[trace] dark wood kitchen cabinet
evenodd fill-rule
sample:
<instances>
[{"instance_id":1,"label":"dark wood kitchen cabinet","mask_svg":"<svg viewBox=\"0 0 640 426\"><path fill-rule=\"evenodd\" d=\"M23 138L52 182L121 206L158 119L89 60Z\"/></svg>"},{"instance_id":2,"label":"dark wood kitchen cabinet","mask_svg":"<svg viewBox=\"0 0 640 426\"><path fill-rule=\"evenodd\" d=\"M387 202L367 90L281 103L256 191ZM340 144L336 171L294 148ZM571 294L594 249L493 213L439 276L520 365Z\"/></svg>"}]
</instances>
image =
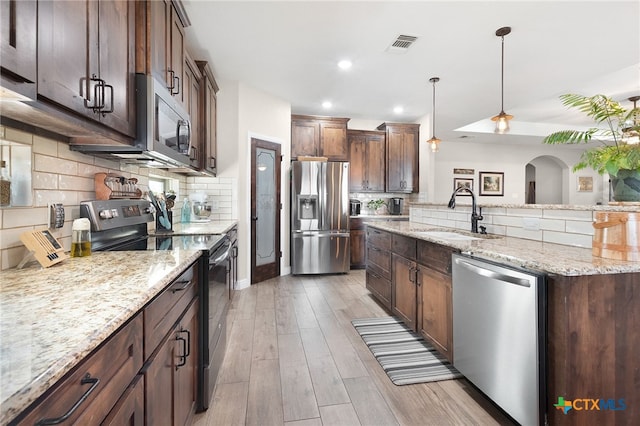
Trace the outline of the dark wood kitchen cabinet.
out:
<instances>
[{"instance_id":1,"label":"dark wood kitchen cabinet","mask_svg":"<svg viewBox=\"0 0 640 426\"><path fill-rule=\"evenodd\" d=\"M119 401L133 382L143 365L143 350L142 346L143 322L143 314L138 314L78 365L72 373L52 387L38 403L27 411L25 416L10 424L31 425L48 418L51 422L42 424L59 424L52 422L69 412L68 424L99 424L109 415L113 407L120 409ZM87 398L77 404L85 394Z\"/></svg>"},{"instance_id":2,"label":"dark wood kitchen cabinet","mask_svg":"<svg viewBox=\"0 0 640 426\"><path fill-rule=\"evenodd\" d=\"M127 136L135 137L136 112L135 105L135 3L123 0L102 0L85 2L67 1L47 1L38 3L38 99L45 99L94 121L99 122Z\"/></svg>"},{"instance_id":3,"label":"dark wood kitchen cabinet","mask_svg":"<svg viewBox=\"0 0 640 426\"><path fill-rule=\"evenodd\" d=\"M166 87L174 97L185 104L184 91L185 39L184 28L191 25L180 1L162 0L155 0L147 2L148 37L149 60L151 65L151 73L157 78L165 83Z\"/></svg>"},{"instance_id":4,"label":"dark wood kitchen cabinet","mask_svg":"<svg viewBox=\"0 0 640 426\"><path fill-rule=\"evenodd\" d=\"M145 409L147 424L160 425L186 425L195 411L197 384L198 325L197 321L198 305L198 269L192 266L179 277L144 309L145 323L145 358L147 367L145 373Z\"/></svg>"},{"instance_id":5,"label":"dark wood kitchen cabinet","mask_svg":"<svg viewBox=\"0 0 640 426\"><path fill-rule=\"evenodd\" d=\"M455 251L447 247L418 239L417 262L418 306L417 327L422 336L436 347L440 353L447 357L448 361L453 362L453 331L451 263L452 255Z\"/></svg>"},{"instance_id":6,"label":"dark wood kitchen cabinet","mask_svg":"<svg viewBox=\"0 0 640 426\"><path fill-rule=\"evenodd\" d=\"M366 267L365 254L366 234L364 222L361 218L356 218L352 217L350 220L350 269L362 269Z\"/></svg>"},{"instance_id":7,"label":"dark wood kitchen cabinet","mask_svg":"<svg viewBox=\"0 0 640 426\"><path fill-rule=\"evenodd\" d=\"M37 39L37 34L34 30L37 26L37 2L33 0L6 0L0 2L0 66L1 86L33 99L36 95L37 67L36 57Z\"/></svg>"},{"instance_id":8,"label":"dark wood kitchen cabinet","mask_svg":"<svg viewBox=\"0 0 640 426\"><path fill-rule=\"evenodd\" d=\"M192 60L188 53L185 52L184 77L183 92L184 90L184 102L191 121L192 153L189 155L197 157L197 164L201 164L204 160L204 155L203 122L201 101L202 81L202 75L195 61Z\"/></svg>"},{"instance_id":9,"label":"dark wood kitchen cabinet","mask_svg":"<svg viewBox=\"0 0 640 426\"><path fill-rule=\"evenodd\" d=\"M350 170L350 179L349 184L350 192L385 192L385 132L375 131L348 130L347 134L348 138Z\"/></svg>"},{"instance_id":10,"label":"dark wood kitchen cabinet","mask_svg":"<svg viewBox=\"0 0 640 426\"><path fill-rule=\"evenodd\" d=\"M418 289L416 257L416 239L396 234L392 234L392 245L391 249L392 255L392 313L398 316L411 330L416 330L417 310L417 299Z\"/></svg>"},{"instance_id":11,"label":"dark wood kitchen cabinet","mask_svg":"<svg viewBox=\"0 0 640 426\"><path fill-rule=\"evenodd\" d=\"M395 192L410 193L419 191L419 124L392 123L384 123L377 128L386 132L386 192Z\"/></svg>"},{"instance_id":12,"label":"dark wood kitchen cabinet","mask_svg":"<svg viewBox=\"0 0 640 426\"><path fill-rule=\"evenodd\" d=\"M204 170L215 176L217 173L217 93L219 89L210 66L206 61L196 61L203 77L201 92L201 106L203 111L202 115L203 143L204 154L201 166Z\"/></svg>"},{"instance_id":13,"label":"dark wood kitchen cabinet","mask_svg":"<svg viewBox=\"0 0 640 426\"><path fill-rule=\"evenodd\" d=\"M327 157L329 161L348 161L349 153L347 138L347 126L348 118L337 118L296 115L292 115L291 130L291 158L294 159L299 156L316 156Z\"/></svg>"},{"instance_id":14,"label":"dark wood kitchen cabinet","mask_svg":"<svg viewBox=\"0 0 640 426\"><path fill-rule=\"evenodd\" d=\"M392 299L392 286L391 282L392 276L391 239L392 233L368 227L366 229L366 287L380 302L385 308L391 311Z\"/></svg>"}]
</instances>

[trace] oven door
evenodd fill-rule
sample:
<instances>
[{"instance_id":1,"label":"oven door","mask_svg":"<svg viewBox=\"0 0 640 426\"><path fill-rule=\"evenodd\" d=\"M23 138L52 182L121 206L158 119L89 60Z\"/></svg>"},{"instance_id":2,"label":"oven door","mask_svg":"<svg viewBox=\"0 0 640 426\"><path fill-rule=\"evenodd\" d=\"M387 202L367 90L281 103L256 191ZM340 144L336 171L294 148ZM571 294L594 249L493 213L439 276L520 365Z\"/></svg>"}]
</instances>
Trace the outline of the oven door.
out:
<instances>
[{"instance_id":1,"label":"oven door","mask_svg":"<svg viewBox=\"0 0 640 426\"><path fill-rule=\"evenodd\" d=\"M207 409L212 396L217 377L226 351L226 319L230 298L230 273L231 267L230 262L231 244L229 240L225 238L222 244L209 255L206 265L207 271L207 283L203 286L204 292L202 299L203 321L202 327L203 333L203 389L200 410Z\"/></svg>"}]
</instances>

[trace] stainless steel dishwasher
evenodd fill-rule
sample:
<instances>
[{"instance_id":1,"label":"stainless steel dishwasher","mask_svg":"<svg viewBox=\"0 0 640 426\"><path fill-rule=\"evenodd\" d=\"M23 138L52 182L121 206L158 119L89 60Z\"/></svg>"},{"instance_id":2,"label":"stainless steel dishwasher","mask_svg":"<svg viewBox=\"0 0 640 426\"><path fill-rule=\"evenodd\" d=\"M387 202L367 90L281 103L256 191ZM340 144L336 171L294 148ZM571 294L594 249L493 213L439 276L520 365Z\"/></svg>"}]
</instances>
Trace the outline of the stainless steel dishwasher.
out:
<instances>
[{"instance_id":1,"label":"stainless steel dishwasher","mask_svg":"<svg viewBox=\"0 0 640 426\"><path fill-rule=\"evenodd\" d=\"M454 365L463 375L520 424L527 426L544 424L546 399L545 364L546 309L545 304L546 279L544 275L464 255L454 254L452 259L453 299L453 344Z\"/></svg>"}]
</instances>

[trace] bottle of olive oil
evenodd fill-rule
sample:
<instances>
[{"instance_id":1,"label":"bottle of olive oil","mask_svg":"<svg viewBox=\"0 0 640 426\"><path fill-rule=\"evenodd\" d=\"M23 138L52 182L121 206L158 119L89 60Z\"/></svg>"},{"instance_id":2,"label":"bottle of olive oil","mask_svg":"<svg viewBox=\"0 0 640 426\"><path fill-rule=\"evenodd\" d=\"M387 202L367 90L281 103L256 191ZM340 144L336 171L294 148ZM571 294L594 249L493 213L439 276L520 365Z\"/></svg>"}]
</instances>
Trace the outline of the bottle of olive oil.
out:
<instances>
[{"instance_id":1,"label":"bottle of olive oil","mask_svg":"<svg viewBox=\"0 0 640 426\"><path fill-rule=\"evenodd\" d=\"M73 221L72 228L71 257L83 257L91 255L91 239L90 222L88 218L81 218Z\"/></svg>"}]
</instances>

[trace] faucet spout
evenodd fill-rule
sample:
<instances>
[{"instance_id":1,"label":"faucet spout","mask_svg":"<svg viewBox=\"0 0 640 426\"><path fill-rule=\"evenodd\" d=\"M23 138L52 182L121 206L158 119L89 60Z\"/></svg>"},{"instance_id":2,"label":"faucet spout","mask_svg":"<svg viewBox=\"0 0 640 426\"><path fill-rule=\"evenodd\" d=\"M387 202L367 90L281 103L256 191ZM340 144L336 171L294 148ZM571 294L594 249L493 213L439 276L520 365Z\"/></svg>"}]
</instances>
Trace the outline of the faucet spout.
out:
<instances>
[{"instance_id":1,"label":"faucet spout","mask_svg":"<svg viewBox=\"0 0 640 426\"><path fill-rule=\"evenodd\" d=\"M453 192L448 204L448 208L454 209L456 204L456 197L459 192L467 192L471 195L472 199L471 227L471 232L478 233L478 222L483 219L481 207L478 212L475 195L469 188L463 187L458 187Z\"/></svg>"}]
</instances>

